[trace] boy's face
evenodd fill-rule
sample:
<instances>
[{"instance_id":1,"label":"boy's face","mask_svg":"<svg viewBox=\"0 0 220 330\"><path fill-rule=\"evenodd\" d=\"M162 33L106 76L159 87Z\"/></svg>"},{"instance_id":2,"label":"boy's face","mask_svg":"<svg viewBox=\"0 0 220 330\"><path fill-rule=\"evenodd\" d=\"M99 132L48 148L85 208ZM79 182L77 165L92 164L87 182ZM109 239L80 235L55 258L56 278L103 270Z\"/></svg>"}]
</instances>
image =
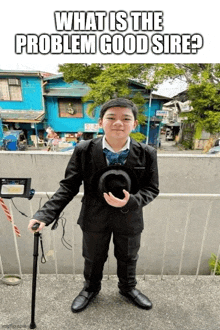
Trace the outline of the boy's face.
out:
<instances>
[{"instance_id":1,"label":"boy's face","mask_svg":"<svg viewBox=\"0 0 220 330\"><path fill-rule=\"evenodd\" d=\"M111 108L109 108L105 113L102 119L99 120L99 124L103 129L107 138L127 139L127 138L132 130L136 128L138 121L134 119L134 116L131 109L127 108L115 107Z\"/></svg>"}]
</instances>

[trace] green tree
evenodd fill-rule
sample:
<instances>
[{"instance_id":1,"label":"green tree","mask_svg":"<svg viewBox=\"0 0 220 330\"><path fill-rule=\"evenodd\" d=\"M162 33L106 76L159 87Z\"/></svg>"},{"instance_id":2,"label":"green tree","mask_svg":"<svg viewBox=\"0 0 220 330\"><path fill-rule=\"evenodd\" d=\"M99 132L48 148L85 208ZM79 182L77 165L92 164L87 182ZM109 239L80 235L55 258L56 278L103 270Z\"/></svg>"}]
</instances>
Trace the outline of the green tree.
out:
<instances>
[{"instance_id":1,"label":"green tree","mask_svg":"<svg viewBox=\"0 0 220 330\"><path fill-rule=\"evenodd\" d=\"M155 86L169 78L178 78L181 80L185 80L188 84L188 98L191 102L193 110L187 114L187 122L195 124L195 138L200 138L203 129L205 130L214 136L220 132L220 64L206 63L208 64L159 64L155 65L153 78L151 81L151 86ZM186 114L182 115L186 117Z\"/></svg>"},{"instance_id":2,"label":"green tree","mask_svg":"<svg viewBox=\"0 0 220 330\"><path fill-rule=\"evenodd\" d=\"M151 64L76 64L65 64L59 66L59 72L63 73L65 82L71 82L74 80L78 80L86 84L90 87L90 91L83 98L83 102L92 101L89 106L88 114L92 116L96 107L99 106L113 97L124 97L131 98L131 90L129 87L129 81L132 79L138 79L138 81L143 81L142 74L150 70ZM132 96L133 101L136 103L139 109L139 114L138 119L140 124L143 124L145 120L143 105L145 101L142 95L139 93Z\"/></svg>"},{"instance_id":3,"label":"green tree","mask_svg":"<svg viewBox=\"0 0 220 330\"><path fill-rule=\"evenodd\" d=\"M152 89L156 89L159 84L168 79L179 79L188 82L188 98L191 102L193 109L188 115L187 121L195 126L195 137L199 138L203 129L215 136L220 130L220 64L214 64L210 63L204 64L197 63L189 64L159 64L113 64L65 64L59 66L59 71L63 73L65 82L71 82L74 80L78 80L86 84L90 87L90 91L83 99L84 102L89 101L94 101L90 105L88 113L93 116L95 108L114 97L131 97L131 91L129 87L129 81L135 79L146 84L146 88ZM144 98L140 95L133 95L133 99L139 108L139 114L138 119L140 124L144 123L146 118L143 113Z\"/></svg>"}]
</instances>

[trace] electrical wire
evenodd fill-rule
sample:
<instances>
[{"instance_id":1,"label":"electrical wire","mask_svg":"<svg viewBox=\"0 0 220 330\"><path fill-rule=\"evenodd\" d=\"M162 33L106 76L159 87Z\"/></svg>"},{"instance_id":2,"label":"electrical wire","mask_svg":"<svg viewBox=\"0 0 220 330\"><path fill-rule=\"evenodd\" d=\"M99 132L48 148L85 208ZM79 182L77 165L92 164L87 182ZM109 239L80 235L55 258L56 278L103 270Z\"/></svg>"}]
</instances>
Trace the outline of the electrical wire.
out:
<instances>
[{"instance_id":1,"label":"electrical wire","mask_svg":"<svg viewBox=\"0 0 220 330\"><path fill-rule=\"evenodd\" d=\"M13 198L11 198L12 203L16 210L22 215L26 217L31 218L28 216L17 208L13 200Z\"/></svg>"},{"instance_id":2,"label":"electrical wire","mask_svg":"<svg viewBox=\"0 0 220 330\"><path fill-rule=\"evenodd\" d=\"M68 243L65 238L66 231L65 230L67 220L64 216L64 211L58 219L57 218L57 223L54 229L56 229L58 226L58 221L61 220L62 230L63 231L62 234L61 241L64 247L69 250L72 250L72 248L71 244ZM23 212L18 209L13 200L12 198L11 200L13 205L18 212L22 215L26 217L31 218L28 216ZM39 203L39 210L41 207L42 197L41 196ZM45 260L44 254L43 251L43 247L42 249L42 259ZM48 200L50 200L50 198L48 194L46 193ZM41 242L41 247L43 244L41 240Z\"/></svg>"},{"instance_id":3,"label":"electrical wire","mask_svg":"<svg viewBox=\"0 0 220 330\"><path fill-rule=\"evenodd\" d=\"M61 241L64 247L69 250L72 250L72 248L71 244L68 243L65 238L65 232L66 234L65 228L67 220L64 216L64 211L63 213L58 219L59 222L60 219L61 223L63 232L62 234ZM58 222L57 224L58 227Z\"/></svg>"},{"instance_id":4,"label":"electrical wire","mask_svg":"<svg viewBox=\"0 0 220 330\"><path fill-rule=\"evenodd\" d=\"M56 221L55 227L52 229L57 229L59 221L60 220L61 220L61 224L63 229L62 238L61 236L61 241L64 247L69 250L72 250L72 246L66 241L65 236L65 228L67 219L64 216L64 211L58 218ZM48 194L46 193L48 200L50 200L50 198Z\"/></svg>"},{"instance_id":5,"label":"electrical wire","mask_svg":"<svg viewBox=\"0 0 220 330\"><path fill-rule=\"evenodd\" d=\"M44 252L43 245L42 234L40 234L40 241L42 253L41 259L41 263L46 263L46 260Z\"/></svg>"}]
</instances>

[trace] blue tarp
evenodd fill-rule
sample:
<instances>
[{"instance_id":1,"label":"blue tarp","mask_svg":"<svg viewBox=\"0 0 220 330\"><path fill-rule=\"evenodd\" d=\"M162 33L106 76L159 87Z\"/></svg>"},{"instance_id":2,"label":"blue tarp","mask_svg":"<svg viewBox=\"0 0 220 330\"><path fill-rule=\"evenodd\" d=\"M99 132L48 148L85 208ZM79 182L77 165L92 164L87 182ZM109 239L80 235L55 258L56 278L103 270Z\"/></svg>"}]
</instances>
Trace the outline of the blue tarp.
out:
<instances>
[{"instance_id":1,"label":"blue tarp","mask_svg":"<svg viewBox=\"0 0 220 330\"><path fill-rule=\"evenodd\" d=\"M6 149L7 150L12 151L16 151L17 149L17 145L18 137L14 136L16 135L9 134L9 135L4 136L4 142Z\"/></svg>"},{"instance_id":2,"label":"blue tarp","mask_svg":"<svg viewBox=\"0 0 220 330\"><path fill-rule=\"evenodd\" d=\"M3 144L3 130L2 121L0 118L0 148Z\"/></svg>"}]
</instances>

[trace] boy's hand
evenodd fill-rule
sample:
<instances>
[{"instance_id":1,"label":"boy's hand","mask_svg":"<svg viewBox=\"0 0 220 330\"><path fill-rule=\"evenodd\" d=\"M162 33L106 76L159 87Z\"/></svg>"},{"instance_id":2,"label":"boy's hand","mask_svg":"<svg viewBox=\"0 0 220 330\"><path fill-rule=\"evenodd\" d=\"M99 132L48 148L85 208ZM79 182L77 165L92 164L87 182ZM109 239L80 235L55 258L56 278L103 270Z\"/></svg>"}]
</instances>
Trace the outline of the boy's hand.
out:
<instances>
[{"instance_id":1,"label":"boy's hand","mask_svg":"<svg viewBox=\"0 0 220 330\"><path fill-rule=\"evenodd\" d=\"M130 197L130 195L128 191L124 190L123 191L125 196L124 199L122 199L116 198L110 191L108 194L106 193L103 194L105 199L108 204L114 207L122 207L126 205Z\"/></svg>"},{"instance_id":2,"label":"boy's hand","mask_svg":"<svg viewBox=\"0 0 220 330\"><path fill-rule=\"evenodd\" d=\"M40 221L35 219L31 219L29 223L28 228L32 233L38 232L44 228L45 227L45 223L41 222ZM32 230L32 226L36 223L39 223L40 225L38 229L36 230Z\"/></svg>"}]
</instances>

